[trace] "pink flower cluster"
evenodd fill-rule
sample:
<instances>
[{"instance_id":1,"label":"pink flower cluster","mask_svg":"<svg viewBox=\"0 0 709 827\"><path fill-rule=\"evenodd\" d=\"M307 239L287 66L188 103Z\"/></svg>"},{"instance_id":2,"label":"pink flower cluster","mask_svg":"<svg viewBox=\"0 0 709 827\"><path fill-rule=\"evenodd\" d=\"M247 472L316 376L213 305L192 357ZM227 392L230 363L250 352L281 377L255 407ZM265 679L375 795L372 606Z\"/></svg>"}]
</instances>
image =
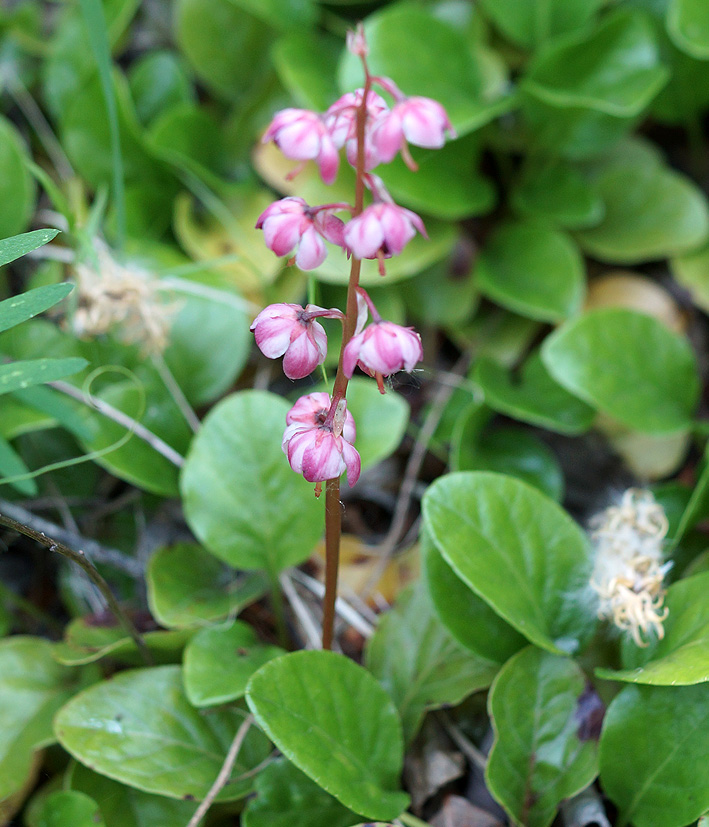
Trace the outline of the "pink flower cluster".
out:
<instances>
[{"instance_id":1,"label":"pink flower cluster","mask_svg":"<svg viewBox=\"0 0 709 827\"><path fill-rule=\"evenodd\" d=\"M255 227L263 230L266 246L279 256L290 256L301 270L315 270L327 257L326 241L337 246L356 259L378 259L380 274L385 275L383 261L401 253L417 232L426 236L424 224L417 214L394 203L380 178L371 171L381 163L388 163L399 153L410 168L416 170L408 145L438 149L453 131L443 106L429 98L405 96L390 78L370 76L366 67L367 44L361 29L347 37L349 50L362 58L367 78L365 88L345 94L323 113L291 108L278 112L262 138L264 142L273 141L288 159L316 162L324 183L333 184L339 168L341 149L372 196L373 203L363 209L360 193L358 211L344 202L310 206L300 197L286 197L270 205L260 216ZM411 371L423 357L421 338L414 330L382 319L366 291L357 288L357 319L354 332L344 346L334 399L326 393L312 393L300 398L288 413L282 447L292 468L320 490L321 483L346 473L351 486L360 476L361 460L354 446L356 428L343 395L356 367L375 378L383 394L383 378L402 370ZM326 360L327 337L319 318L347 320L339 309L281 303L268 306L256 317L251 327L260 350L269 358L283 357L283 372L291 379L304 379ZM394 101L392 106L369 86L374 83ZM335 213L346 211L352 216L345 224ZM365 326L371 312L372 323Z\"/></svg>"}]
</instances>

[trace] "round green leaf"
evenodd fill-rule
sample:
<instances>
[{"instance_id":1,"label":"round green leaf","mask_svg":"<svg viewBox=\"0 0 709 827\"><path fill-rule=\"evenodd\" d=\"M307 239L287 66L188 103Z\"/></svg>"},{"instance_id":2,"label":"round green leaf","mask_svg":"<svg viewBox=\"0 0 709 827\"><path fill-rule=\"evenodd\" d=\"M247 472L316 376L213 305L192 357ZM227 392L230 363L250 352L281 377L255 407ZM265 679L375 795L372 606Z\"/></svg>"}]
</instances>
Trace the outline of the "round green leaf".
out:
<instances>
[{"instance_id":1,"label":"round green leaf","mask_svg":"<svg viewBox=\"0 0 709 827\"><path fill-rule=\"evenodd\" d=\"M249 800L242 817L243 827L313 827L320 824L329 827L350 827L357 820L357 816L319 786L287 760L281 759L269 764L258 776L255 783L256 797Z\"/></svg>"},{"instance_id":2,"label":"round green leaf","mask_svg":"<svg viewBox=\"0 0 709 827\"><path fill-rule=\"evenodd\" d=\"M186 519L196 535L211 552L232 566L249 569L262 568L274 573L301 562L309 556L322 532L323 506L314 496L313 487L291 469L281 447L288 403L274 394L257 391L243 391L226 398L213 408L193 441L182 472L181 488Z\"/></svg>"},{"instance_id":3,"label":"round green leaf","mask_svg":"<svg viewBox=\"0 0 709 827\"><path fill-rule=\"evenodd\" d=\"M558 805L586 787L597 775L597 746L595 741L582 738L578 713L586 688L586 679L579 667L570 659L556 656L529 646L509 660L501 670L492 687L489 698L489 710L496 736L487 764L485 774L487 785L515 822L530 827L548 827L555 818Z\"/></svg>"},{"instance_id":4,"label":"round green leaf","mask_svg":"<svg viewBox=\"0 0 709 827\"><path fill-rule=\"evenodd\" d=\"M5 238L22 232L28 225L34 209L35 188L33 179L24 162L30 158L20 135L10 121L0 116L0 238Z\"/></svg>"},{"instance_id":5,"label":"round green leaf","mask_svg":"<svg viewBox=\"0 0 709 827\"><path fill-rule=\"evenodd\" d=\"M175 665L123 672L80 693L60 710L54 722L56 736L64 748L78 760L102 774L133 787L172 798L200 800L205 796L219 773L230 744L245 714L242 709L224 708L205 715L191 706L183 693L180 668ZM251 727L247 734L228 783L220 793L218 800L237 800L250 791L254 779L244 775L258 765L269 753L270 745L258 729Z\"/></svg>"},{"instance_id":6,"label":"round green leaf","mask_svg":"<svg viewBox=\"0 0 709 827\"><path fill-rule=\"evenodd\" d=\"M52 657L52 647L50 641L27 636L13 636L0 641L0 731L3 735L0 741L0 801L21 789L31 769L33 750L53 742L52 721L55 712L71 693L75 672L57 664Z\"/></svg>"},{"instance_id":7,"label":"round green leaf","mask_svg":"<svg viewBox=\"0 0 709 827\"><path fill-rule=\"evenodd\" d=\"M508 309L540 321L557 321L574 314L580 309L585 290L583 260L574 243L563 233L532 221L504 224L487 242L478 260L475 275L480 291Z\"/></svg>"},{"instance_id":8,"label":"round green leaf","mask_svg":"<svg viewBox=\"0 0 709 827\"><path fill-rule=\"evenodd\" d=\"M612 263L637 263L679 254L697 247L705 240L709 231L709 212L706 199L700 190L686 177L646 158L613 160L602 169L596 185L606 207L604 219L597 226L578 231L576 238L583 249L595 258Z\"/></svg>"},{"instance_id":9,"label":"round green leaf","mask_svg":"<svg viewBox=\"0 0 709 827\"><path fill-rule=\"evenodd\" d=\"M709 312L709 244L705 244L698 250L673 259L671 265L673 276L691 295L694 304L706 312Z\"/></svg>"},{"instance_id":10,"label":"round green leaf","mask_svg":"<svg viewBox=\"0 0 709 827\"><path fill-rule=\"evenodd\" d=\"M689 687L645 687L630 685L623 689L610 705L605 715L600 747L601 782L605 792L619 808L621 819L626 823L631 822L638 827L683 827L693 822L709 808L709 686L703 684Z\"/></svg>"},{"instance_id":11,"label":"round green leaf","mask_svg":"<svg viewBox=\"0 0 709 827\"><path fill-rule=\"evenodd\" d=\"M364 25L369 47L368 65L371 73L391 77L406 94L430 97L440 102L446 109L458 136L462 136L488 122L512 106L512 98L491 97L485 87L484 68L478 54L472 51L463 31L443 22L426 9L411 3L400 3L383 9L369 16ZM342 91L348 91L362 85L362 71L360 59L346 51L340 65L339 81Z\"/></svg>"},{"instance_id":12,"label":"round green leaf","mask_svg":"<svg viewBox=\"0 0 709 827\"><path fill-rule=\"evenodd\" d=\"M526 639L511 626L461 580L439 552L425 530L420 539L424 560L427 586L438 616L456 640L481 658L501 664L527 644Z\"/></svg>"},{"instance_id":13,"label":"round green leaf","mask_svg":"<svg viewBox=\"0 0 709 827\"><path fill-rule=\"evenodd\" d=\"M459 577L509 623L532 642L549 651L559 653L578 651L593 631L595 624L588 583L591 572L591 563L586 536L561 507L537 490L514 478L487 472L460 472L441 477L429 487L422 501L425 526L437 548Z\"/></svg>"},{"instance_id":14,"label":"round green leaf","mask_svg":"<svg viewBox=\"0 0 709 827\"><path fill-rule=\"evenodd\" d=\"M70 790L61 790L50 794L44 802L38 821L38 827L105 827L105 822L101 812L96 802L86 794Z\"/></svg>"},{"instance_id":15,"label":"round green leaf","mask_svg":"<svg viewBox=\"0 0 709 827\"><path fill-rule=\"evenodd\" d=\"M543 45L548 38L576 30L585 25L595 14L604 0L537 0L521 3L516 0L482 0L481 5L486 15L490 18L503 34L518 45L528 48Z\"/></svg>"},{"instance_id":16,"label":"round green leaf","mask_svg":"<svg viewBox=\"0 0 709 827\"><path fill-rule=\"evenodd\" d=\"M365 665L379 680L392 697L402 719L406 742L410 741L417 732L426 711L446 705L456 705L469 695L490 685L499 668L497 663L477 657L459 645L439 619L423 582L419 582L399 594L395 606L383 616L374 635L368 643L365 655Z\"/></svg>"},{"instance_id":17,"label":"round green leaf","mask_svg":"<svg viewBox=\"0 0 709 827\"><path fill-rule=\"evenodd\" d=\"M685 339L670 331L656 319L634 311L616 308L592 311L564 325L547 338L542 347L542 358L552 377L569 391L633 429L649 433L670 433L691 427L692 415L699 396L699 380L692 350Z\"/></svg>"},{"instance_id":18,"label":"round green leaf","mask_svg":"<svg viewBox=\"0 0 709 827\"><path fill-rule=\"evenodd\" d=\"M701 60L709 60L709 6L702 0L670 0L667 12L667 29L672 39L678 47L690 55Z\"/></svg>"},{"instance_id":19,"label":"round green leaf","mask_svg":"<svg viewBox=\"0 0 709 827\"><path fill-rule=\"evenodd\" d=\"M314 32L291 31L279 39L273 46L272 57L281 82L300 105L318 111L324 111L340 96L336 83L337 66L342 46L342 41L329 35L325 35Z\"/></svg>"},{"instance_id":20,"label":"round green leaf","mask_svg":"<svg viewBox=\"0 0 709 827\"><path fill-rule=\"evenodd\" d=\"M193 706L200 707L226 703L244 696L248 681L253 673L265 663L277 656L284 654L284 650L279 647L262 644L252 627L242 621L234 621L232 625L202 629L185 648L183 681L188 699Z\"/></svg>"},{"instance_id":21,"label":"round green leaf","mask_svg":"<svg viewBox=\"0 0 709 827\"><path fill-rule=\"evenodd\" d=\"M194 93L191 83L184 66L178 55L168 50L148 51L131 66L128 77L131 92L138 117L143 124L147 124L162 112L176 104L193 101Z\"/></svg>"},{"instance_id":22,"label":"round green leaf","mask_svg":"<svg viewBox=\"0 0 709 827\"><path fill-rule=\"evenodd\" d=\"M490 428L485 430L474 440L466 438L465 421L471 412L463 413L462 427L456 428L456 437L452 446L451 466L454 471L490 471L509 474L528 483L556 501L561 501L564 487L563 473L553 452L535 435L519 428Z\"/></svg>"},{"instance_id":23,"label":"round green leaf","mask_svg":"<svg viewBox=\"0 0 709 827\"><path fill-rule=\"evenodd\" d=\"M171 628L190 628L238 614L244 607L261 598L267 590L267 578L260 572L239 573L229 568L199 545L188 543L180 543L173 546L159 549L152 555L148 564L147 577L148 602L151 612L161 625Z\"/></svg>"},{"instance_id":24,"label":"round green leaf","mask_svg":"<svg viewBox=\"0 0 709 827\"><path fill-rule=\"evenodd\" d=\"M530 165L518 186L512 191L511 198L516 210L532 218L547 220L570 229L592 226L600 222L605 210L602 199L588 184L586 180L572 164L559 159L550 159L541 164Z\"/></svg>"},{"instance_id":25,"label":"round green leaf","mask_svg":"<svg viewBox=\"0 0 709 827\"><path fill-rule=\"evenodd\" d=\"M256 672L247 686L247 701L259 724L289 760L344 805L370 819L393 819L407 807L408 797L398 789L403 757L401 724L391 699L371 674L344 656L326 651L299 651L271 661Z\"/></svg>"},{"instance_id":26,"label":"round green leaf","mask_svg":"<svg viewBox=\"0 0 709 827\"><path fill-rule=\"evenodd\" d=\"M74 763L70 770L68 777L71 789L85 793L100 803L101 812L109 827L157 827L157 825L178 825L187 824L194 813L196 806L194 802L177 800L147 793L124 785L93 772L80 763Z\"/></svg>"},{"instance_id":27,"label":"round green leaf","mask_svg":"<svg viewBox=\"0 0 709 827\"><path fill-rule=\"evenodd\" d=\"M595 415L594 409L567 391L551 377L537 351L526 360L518 376L507 370L492 359L480 358L475 364L473 379L483 390L486 404L498 412L522 421L563 434L583 434L591 425Z\"/></svg>"},{"instance_id":28,"label":"round green leaf","mask_svg":"<svg viewBox=\"0 0 709 827\"><path fill-rule=\"evenodd\" d=\"M525 90L546 103L558 107L585 107L619 117L630 117L640 114L668 79L668 71L661 64L651 25L642 14L624 10L608 16L596 27L561 39L542 52L530 69L524 81Z\"/></svg>"},{"instance_id":29,"label":"round green leaf","mask_svg":"<svg viewBox=\"0 0 709 827\"><path fill-rule=\"evenodd\" d=\"M709 573L705 572L676 582L668 590L665 601L668 615L663 625L665 633L663 640L653 639L646 648L637 647L632 641L624 640L622 648L623 670L597 669L595 674L606 679L645 684L672 686L690 685L709 681Z\"/></svg>"}]
</instances>

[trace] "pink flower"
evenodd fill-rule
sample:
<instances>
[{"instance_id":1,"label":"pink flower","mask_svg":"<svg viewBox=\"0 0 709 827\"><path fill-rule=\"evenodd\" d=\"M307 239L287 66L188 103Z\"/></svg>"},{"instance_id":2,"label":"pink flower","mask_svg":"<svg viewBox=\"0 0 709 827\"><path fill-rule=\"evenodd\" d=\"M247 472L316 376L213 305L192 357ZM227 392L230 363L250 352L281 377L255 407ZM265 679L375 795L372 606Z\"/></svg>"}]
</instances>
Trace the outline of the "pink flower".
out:
<instances>
[{"instance_id":1,"label":"pink flower","mask_svg":"<svg viewBox=\"0 0 709 827\"><path fill-rule=\"evenodd\" d=\"M420 335L412 329L379 319L374 321L360 333L356 335L349 341L344 350L343 369L346 376L351 378L356 365L370 375L388 376L401 370L410 371L424 358Z\"/></svg>"},{"instance_id":2,"label":"pink flower","mask_svg":"<svg viewBox=\"0 0 709 827\"><path fill-rule=\"evenodd\" d=\"M257 345L264 355L269 358L284 356L283 369L286 376L291 379L299 379L309 375L325 359L327 347L327 337L324 329L315 319L319 317L342 318L341 312L335 309L329 310L312 305L303 308L297 304L271 304L258 314L250 328L254 332Z\"/></svg>"},{"instance_id":3,"label":"pink flower","mask_svg":"<svg viewBox=\"0 0 709 827\"><path fill-rule=\"evenodd\" d=\"M361 104L364 89L360 88L352 92L346 93L330 106L324 115L324 120L336 147L342 148L348 140L354 141L356 137L356 116L357 110ZM366 125L371 128L378 118L389 111L389 107L381 96L375 92L370 90L367 99L367 116Z\"/></svg>"},{"instance_id":4,"label":"pink flower","mask_svg":"<svg viewBox=\"0 0 709 827\"><path fill-rule=\"evenodd\" d=\"M316 392L300 397L285 417L287 426L298 426L294 430L304 427L318 427L324 424L331 407L331 398L327 392ZM353 444L356 437L356 427L352 414L345 409L345 417L342 429L342 435L347 442ZM288 427L284 436L284 441L290 437Z\"/></svg>"},{"instance_id":5,"label":"pink flower","mask_svg":"<svg viewBox=\"0 0 709 827\"><path fill-rule=\"evenodd\" d=\"M406 142L425 148L441 148L444 144L446 131L453 138L455 134L445 110L441 104L434 100L423 97L412 97L403 99L394 105L390 112L379 119L373 131L372 141L383 162L390 162L400 150L406 150Z\"/></svg>"},{"instance_id":6,"label":"pink flower","mask_svg":"<svg viewBox=\"0 0 709 827\"><path fill-rule=\"evenodd\" d=\"M318 164L322 180L327 184L332 184L336 177L339 164L339 157L337 149L323 120L318 114L309 110L288 108L277 113L261 140L266 143L272 139L287 158L300 161L315 160Z\"/></svg>"},{"instance_id":7,"label":"pink flower","mask_svg":"<svg viewBox=\"0 0 709 827\"><path fill-rule=\"evenodd\" d=\"M311 270L319 266L327 256L327 249L322 238L340 246L344 245L344 223L323 208L310 208L301 197L288 197L272 203L260 216L256 224L256 229L263 229L266 246L279 256L288 255L297 245L298 249L295 258L295 262L301 270Z\"/></svg>"},{"instance_id":8,"label":"pink flower","mask_svg":"<svg viewBox=\"0 0 709 827\"><path fill-rule=\"evenodd\" d=\"M288 424L283 438L282 447L293 470L302 474L307 481L318 483L337 478L346 471L348 484L352 487L360 476L361 462L359 454L344 434L345 429L354 437L354 422L346 411L346 403L341 399L334 410L329 403L324 421L320 425L316 422L320 417L320 411L313 409L319 404L318 400L313 401L311 397L320 397L320 394L311 394L303 400L298 401L286 418L299 417ZM328 394L321 395L329 402ZM317 485L316 494L320 493Z\"/></svg>"},{"instance_id":9,"label":"pink flower","mask_svg":"<svg viewBox=\"0 0 709 827\"><path fill-rule=\"evenodd\" d=\"M420 217L411 211L391 203L381 202L369 206L358 216L347 223L344 230L344 240L346 246L356 258L364 259L385 258L400 254L408 242L414 237L416 230L426 237L425 227ZM383 275L383 268L380 260L380 271Z\"/></svg>"}]
</instances>

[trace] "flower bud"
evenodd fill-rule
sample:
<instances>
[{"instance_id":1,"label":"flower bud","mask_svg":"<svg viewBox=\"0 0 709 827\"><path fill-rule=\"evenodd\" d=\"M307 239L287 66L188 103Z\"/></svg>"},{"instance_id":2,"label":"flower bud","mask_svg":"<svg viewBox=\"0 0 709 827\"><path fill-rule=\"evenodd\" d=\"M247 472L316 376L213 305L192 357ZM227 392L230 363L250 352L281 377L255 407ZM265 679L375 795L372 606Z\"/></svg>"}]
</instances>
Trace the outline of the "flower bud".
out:
<instances>
[{"instance_id":1,"label":"flower bud","mask_svg":"<svg viewBox=\"0 0 709 827\"><path fill-rule=\"evenodd\" d=\"M318 114L309 110L290 108L278 111L262 139L263 144L273 139L285 157L299 161L316 160L322 179L326 184L332 184L336 177L339 164L339 157L337 149L323 120Z\"/></svg>"},{"instance_id":2,"label":"flower bud","mask_svg":"<svg viewBox=\"0 0 709 827\"><path fill-rule=\"evenodd\" d=\"M323 241L325 239L340 246L344 245L344 223L324 209L310 208L301 197L288 197L272 203L260 216L256 224L256 229L263 229L266 246L279 256L286 256L298 247L294 262L301 270L312 270L322 264L327 255L327 249Z\"/></svg>"},{"instance_id":3,"label":"flower bud","mask_svg":"<svg viewBox=\"0 0 709 827\"><path fill-rule=\"evenodd\" d=\"M327 338L323 327L316 321L317 317L341 318L341 312L335 309L329 310L310 305L305 308L298 305L281 303L270 305L258 314L250 328L254 333L257 345L264 355L269 358L284 356L283 367L285 375L291 379L301 379L308 375L325 359L327 347Z\"/></svg>"},{"instance_id":4,"label":"flower bud","mask_svg":"<svg viewBox=\"0 0 709 827\"><path fill-rule=\"evenodd\" d=\"M318 427L324 424L330 411L331 405L331 398L327 392L316 392L300 397L285 417L287 426L296 425L302 427ZM345 418L341 430L341 434L347 442L354 444L356 436L356 429L354 419L351 413L345 407ZM285 433L288 434L288 428Z\"/></svg>"}]
</instances>

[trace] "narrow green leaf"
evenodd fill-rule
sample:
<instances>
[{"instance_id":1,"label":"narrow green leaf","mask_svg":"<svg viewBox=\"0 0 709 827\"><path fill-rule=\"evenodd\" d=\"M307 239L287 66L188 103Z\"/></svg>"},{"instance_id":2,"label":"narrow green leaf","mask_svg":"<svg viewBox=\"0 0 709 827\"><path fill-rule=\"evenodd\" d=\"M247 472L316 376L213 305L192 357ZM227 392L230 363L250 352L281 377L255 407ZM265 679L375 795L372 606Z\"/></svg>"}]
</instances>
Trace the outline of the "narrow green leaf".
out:
<instances>
[{"instance_id":1,"label":"narrow green leaf","mask_svg":"<svg viewBox=\"0 0 709 827\"><path fill-rule=\"evenodd\" d=\"M269 764L257 778L255 784L256 797L249 800L242 818L244 827L314 827L321 824L330 827L351 827L358 817L288 761L281 759Z\"/></svg>"},{"instance_id":2,"label":"narrow green leaf","mask_svg":"<svg viewBox=\"0 0 709 827\"><path fill-rule=\"evenodd\" d=\"M699 395L699 379L692 349L686 339L670 331L657 319L634 311L617 308L607 308L589 312L559 328L544 341L541 353L544 364L553 378L570 392L632 429L646 433L671 433L691 428L693 414Z\"/></svg>"},{"instance_id":3,"label":"narrow green leaf","mask_svg":"<svg viewBox=\"0 0 709 827\"><path fill-rule=\"evenodd\" d=\"M529 646L510 659L496 678L489 696L489 710L496 736L487 764L485 775L488 787L516 823L531 827L548 827L554 819L560 802L585 788L597 775L597 744L581 732L583 698L587 690L585 676L573 661Z\"/></svg>"},{"instance_id":4,"label":"narrow green leaf","mask_svg":"<svg viewBox=\"0 0 709 827\"><path fill-rule=\"evenodd\" d=\"M84 358L67 358L65 359L42 359L21 361L0 365L0 394L26 388L38 384L53 381L78 372L88 364Z\"/></svg>"},{"instance_id":5,"label":"narrow green leaf","mask_svg":"<svg viewBox=\"0 0 709 827\"><path fill-rule=\"evenodd\" d=\"M402 718L405 740L410 741L417 732L426 711L446 705L457 705L469 694L489 686L498 670L498 664L475 656L458 644L438 618L422 580L398 595L395 606L381 620L374 635L368 643L364 663L390 694Z\"/></svg>"},{"instance_id":6,"label":"narrow green leaf","mask_svg":"<svg viewBox=\"0 0 709 827\"><path fill-rule=\"evenodd\" d=\"M213 554L233 566L249 569L265 569L273 573L301 562L310 555L322 532L322 503L315 499L312 486L291 469L280 447L289 404L277 395L258 391L243 391L226 398L211 410L193 441L182 472L181 487L186 518L195 534Z\"/></svg>"},{"instance_id":7,"label":"narrow green leaf","mask_svg":"<svg viewBox=\"0 0 709 827\"><path fill-rule=\"evenodd\" d=\"M55 712L71 693L75 672L55 663L52 657L50 642L39 638L24 636L13 636L0 641L0 730L3 734L0 744L0 801L22 788L30 769L34 749L53 742L52 721Z\"/></svg>"},{"instance_id":8,"label":"narrow green leaf","mask_svg":"<svg viewBox=\"0 0 709 827\"><path fill-rule=\"evenodd\" d=\"M173 546L158 549L149 560L147 574L148 603L152 614L163 626L176 629L197 627L230 616L236 616L243 608L259 599L266 593L268 586L267 578L260 572L239 573L227 566L199 545L188 543L179 543Z\"/></svg>"},{"instance_id":9,"label":"narrow green leaf","mask_svg":"<svg viewBox=\"0 0 709 827\"><path fill-rule=\"evenodd\" d=\"M537 490L514 478L486 472L460 472L441 477L428 488L423 500L424 524L437 548L459 577L509 623L532 642L554 653L572 653L580 650L593 631L595 623L588 583L591 572L591 561L586 536L561 507Z\"/></svg>"},{"instance_id":10,"label":"narrow green leaf","mask_svg":"<svg viewBox=\"0 0 709 827\"><path fill-rule=\"evenodd\" d=\"M600 770L603 789L619 809L622 823L631 823L638 827L683 827L692 823L709 808L709 686L704 685L675 687L626 686L613 700L605 715L600 745Z\"/></svg>"},{"instance_id":11,"label":"narrow green leaf","mask_svg":"<svg viewBox=\"0 0 709 827\"><path fill-rule=\"evenodd\" d=\"M247 684L253 673L265 663L285 653L280 647L262 644L252 626L238 620L229 625L206 628L197 633L185 649L183 682L187 696L191 704L196 707L212 706L229 702L244 697Z\"/></svg>"},{"instance_id":12,"label":"narrow green leaf","mask_svg":"<svg viewBox=\"0 0 709 827\"><path fill-rule=\"evenodd\" d=\"M36 410L48 415L72 434L81 439L87 439L90 433L85 421L77 409L77 403L68 401L67 397L49 387L39 386L13 391L13 397Z\"/></svg>"},{"instance_id":13,"label":"narrow green leaf","mask_svg":"<svg viewBox=\"0 0 709 827\"><path fill-rule=\"evenodd\" d=\"M258 722L287 758L345 806L371 819L389 819L397 817L407 806L408 797L398 789L403 757L403 742L400 722L391 699L371 674L344 656L325 651L299 651L271 661L256 672L247 686L247 701Z\"/></svg>"},{"instance_id":14,"label":"narrow green leaf","mask_svg":"<svg viewBox=\"0 0 709 827\"><path fill-rule=\"evenodd\" d=\"M567 236L536 221L523 221L502 225L487 242L478 260L474 274L481 292L508 309L534 319L545 321L557 321L579 312L584 295L585 287L583 260L577 247Z\"/></svg>"},{"instance_id":15,"label":"narrow green leaf","mask_svg":"<svg viewBox=\"0 0 709 827\"><path fill-rule=\"evenodd\" d=\"M68 283L62 283L37 288L0 302L0 332L4 331L43 312L65 298L73 290L74 286Z\"/></svg>"},{"instance_id":16,"label":"narrow green leaf","mask_svg":"<svg viewBox=\"0 0 709 827\"><path fill-rule=\"evenodd\" d=\"M244 717L244 711L236 708L224 708L204 715L189 704L182 690L181 669L175 665L121 672L109 680L93 685L76 696L57 713L54 724L57 738L70 754L103 775L144 791L179 799L190 798L200 800L206 795L221 769L229 746ZM247 734L228 783L218 796L218 800L235 800L244 797L252 788L253 778L247 774L268 756L270 746L259 730L252 726Z\"/></svg>"},{"instance_id":17,"label":"narrow green leaf","mask_svg":"<svg viewBox=\"0 0 709 827\"><path fill-rule=\"evenodd\" d=\"M664 636L662 640L653 639L647 647L637 647L630 638L624 640L622 646L623 670L596 669L597 676L605 679L644 684L671 686L685 686L709 681L709 571L681 580L671 585L667 592L665 604L668 613L664 625Z\"/></svg>"},{"instance_id":18,"label":"narrow green leaf","mask_svg":"<svg viewBox=\"0 0 709 827\"><path fill-rule=\"evenodd\" d=\"M36 230L0 240L0 267L7 264L46 244L58 235L59 230L51 229L41 229Z\"/></svg>"},{"instance_id":19,"label":"narrow green leaf","mask_svg":"<svg viewBox=\"0 0 709 827\"><path fill-rule=\"evenodd\" d=\"M13 477L29 473L29 470L22 459L12 447L6 439L0 435L0 485L3 482L2 477ZM12 483L13 487L22 494L29 496L35 495L38 490L37 485L34 479L27 479Z\"/></svg>"}]
</instances>

